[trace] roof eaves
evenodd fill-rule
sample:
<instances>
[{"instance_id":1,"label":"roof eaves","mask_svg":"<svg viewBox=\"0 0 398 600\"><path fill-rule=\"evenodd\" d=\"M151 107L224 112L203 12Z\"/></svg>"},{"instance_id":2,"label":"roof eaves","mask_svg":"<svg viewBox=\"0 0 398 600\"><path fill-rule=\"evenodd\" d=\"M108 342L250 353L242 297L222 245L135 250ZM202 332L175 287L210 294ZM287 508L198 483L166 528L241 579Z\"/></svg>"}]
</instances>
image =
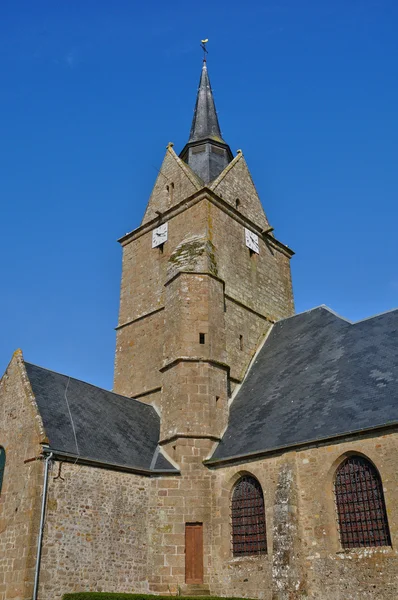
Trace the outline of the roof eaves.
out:
<instances>
[{"instance_id":1,"label":"roof eaves","mask_svg":"<svg viewBox=\"0 0 398 600\"><path fill-rule=\"evenodd\" d=\"M139 474L147 476L160 475L179 475L180 471L176 468L166 469L147 469L114 463L96 459L91 457L80 456L76 454L64 451L58 450L49 446L43 446L43 454L53 454L53 457L68 462L101 468L102 468Z\"/></svg>"},{"instance_id":2,"label":"roof eaves","mask_svg":"<svg viewBox=\"0 0 398 600\"><path fill-rule=\"evenodd\" d=\"M227 463L241 462L243 460L250 460L273 454L300 448L315 444L324 444L329 441L338 440L347 436L357 435L369 433L383 429L398 427L398 421L385 422L386 423L373 426L368 428L364 428L355 430L351 430L329 436L311 439L299 442L274 447L264 450L259 450L223 458L215 459L211 458L203 461L203 464L210 467L222 466Z\"/></svg>"}]
</instances>

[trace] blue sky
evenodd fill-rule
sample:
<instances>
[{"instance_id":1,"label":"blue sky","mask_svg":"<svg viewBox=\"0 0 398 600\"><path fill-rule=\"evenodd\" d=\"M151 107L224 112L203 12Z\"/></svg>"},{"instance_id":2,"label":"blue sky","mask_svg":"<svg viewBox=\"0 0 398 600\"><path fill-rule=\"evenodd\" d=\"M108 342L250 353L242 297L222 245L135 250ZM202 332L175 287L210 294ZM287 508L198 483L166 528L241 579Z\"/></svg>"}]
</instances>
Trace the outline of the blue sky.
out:
<instances>
[{"instance_id":1,"label":"blue sky","mask_svg":"<svg viewBox=\"0 0 398 600\"><path fill-rule=\"evenodd\" d=\"M354 321L398 306L397 228L398 88L398 3L394 0L286 0L173 2L122 0L112 2L101 0L2 0L0 8L1 135L0 190L2 223L0 241L1 293L0 371L4 370L14 350L21 346L26 360L111 389L122 254L116 239L139 224L168 141L173 141L178 152L187 141L201 66L200 38L209 37L209 70L223 134L233 151L242 148L276 236L296 251L292 267L297 312L323 303Z\"/></svg>"}]
</instances>

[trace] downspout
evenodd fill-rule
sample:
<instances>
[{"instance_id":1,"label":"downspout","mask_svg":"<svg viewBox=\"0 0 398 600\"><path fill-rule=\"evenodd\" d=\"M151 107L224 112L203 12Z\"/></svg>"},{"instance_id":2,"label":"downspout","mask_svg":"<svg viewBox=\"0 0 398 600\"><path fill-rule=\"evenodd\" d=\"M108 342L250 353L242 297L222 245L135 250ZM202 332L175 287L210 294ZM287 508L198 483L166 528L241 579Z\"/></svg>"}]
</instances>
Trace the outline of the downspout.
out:
<instances>
[{"instance_id":1,"label":"downspout","mask_svg":"<svg viewBox=\"0 0 398 600\"><path fill-rule=\"evenodd\" d=\"M42 548L42 544L44 527L47 495L49 467L49 463L53 456L52 451L45 460L45 467L43 489L39 533L38 539L34 581L33 600L37 600L40 567Z\"/></svg>"}]
</instances>

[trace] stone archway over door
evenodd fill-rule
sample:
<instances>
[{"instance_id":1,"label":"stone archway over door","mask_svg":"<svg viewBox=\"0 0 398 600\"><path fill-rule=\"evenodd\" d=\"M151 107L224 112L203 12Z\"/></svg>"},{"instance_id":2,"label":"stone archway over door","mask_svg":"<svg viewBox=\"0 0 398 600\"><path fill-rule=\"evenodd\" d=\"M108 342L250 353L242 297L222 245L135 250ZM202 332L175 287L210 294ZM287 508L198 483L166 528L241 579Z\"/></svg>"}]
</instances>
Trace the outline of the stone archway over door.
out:
<instances>
[{"instance_id":1,"label":"stone archway over door","mask_svg":"<svg viewBox=\"0 0 398 600\"><path fill-rule=\"evenodd\" d=\"M185 534L185 580L187 584L203 584L203 523L186 523Z\"/></svg>"}]
</instances>

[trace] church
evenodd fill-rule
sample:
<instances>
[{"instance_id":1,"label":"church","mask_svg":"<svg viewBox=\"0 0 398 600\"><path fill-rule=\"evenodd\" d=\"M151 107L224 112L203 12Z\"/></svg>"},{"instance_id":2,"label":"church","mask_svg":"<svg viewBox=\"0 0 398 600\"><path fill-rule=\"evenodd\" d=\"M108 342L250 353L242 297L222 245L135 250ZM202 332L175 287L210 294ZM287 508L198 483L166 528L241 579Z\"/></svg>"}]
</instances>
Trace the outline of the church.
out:
<instances>
[{"instance_id":1,"label":"church","mask_svg":"<svg viewBox=\"0 0 398 600\"><path fill-rule=\"evenodd\" d=\"M113 392L24 361L21 350L16 350L0 383L0 600L60 600L65 592L92 591L242 597L266 600L397 600L398 591L398 309L353 324L324 305L295 315L290 270L291 249L280 241L268 221L242 152L233 153L221 134L207 67L204 59L189 140L178 155L170 142L140 226L122 237L123 262Z\"/></svg>"}]
</instances>

